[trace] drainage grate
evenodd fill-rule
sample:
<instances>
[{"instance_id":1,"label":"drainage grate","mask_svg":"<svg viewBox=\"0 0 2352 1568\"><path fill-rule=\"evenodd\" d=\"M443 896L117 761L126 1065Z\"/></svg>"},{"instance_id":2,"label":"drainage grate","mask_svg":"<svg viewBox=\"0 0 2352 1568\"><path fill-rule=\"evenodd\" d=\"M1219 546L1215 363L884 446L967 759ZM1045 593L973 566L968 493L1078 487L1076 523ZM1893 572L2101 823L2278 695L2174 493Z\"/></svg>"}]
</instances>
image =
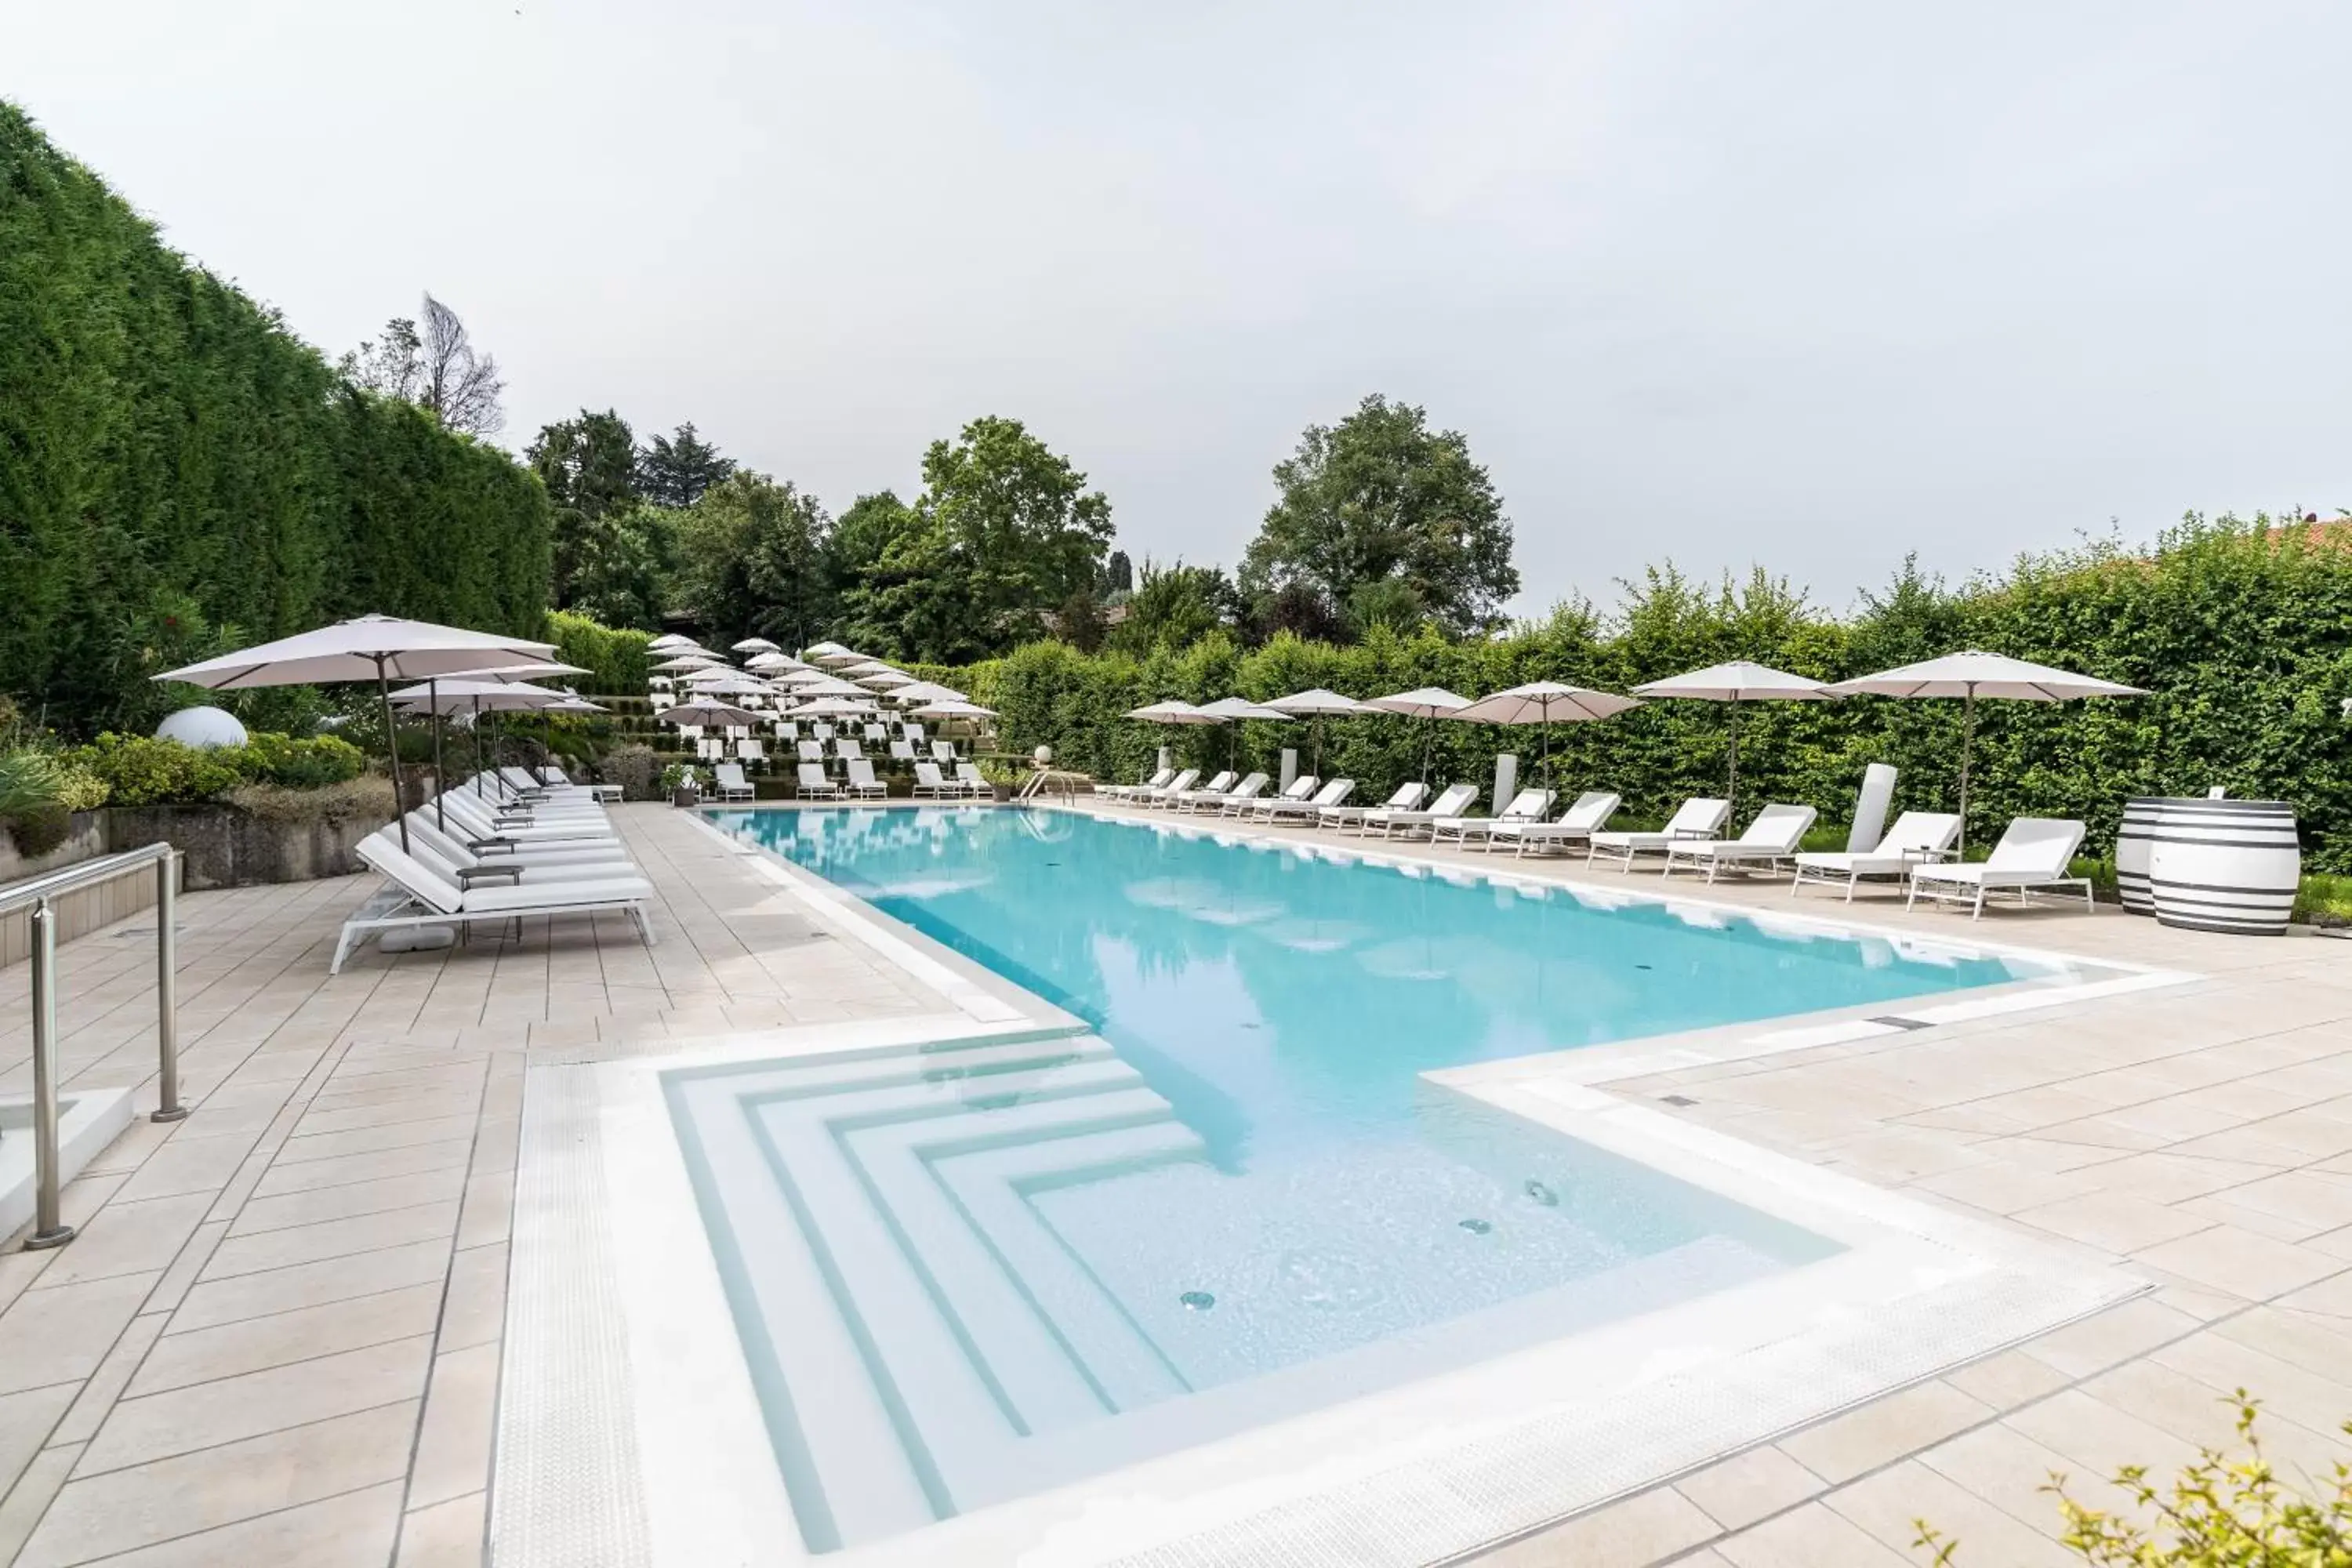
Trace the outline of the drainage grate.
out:
<instances>
[{"instance_id":1,"label":"drainage grate","mask_svg":"<svg viewBox=\"0 0 2352 1568\"><path fill-rule=\"evenodd\" d=\"M1660 1097L1663 1103L1680 1108L1685 1108L1694 1106L1700 1102L1692 1098L1677 1094L1670 1094Z\"/></svg>"},{"instance_id":2,"label":"drainage grate","mask_svg":"<svg viewBox=\"0 0 2352 1568\"><path fill-rule=\"evenodd\" d=\"M1930 1028L1935 1026L1930 1022L1893 1015L1867 1018L1865 1022L1908 1031L1914 1031Z\"/></svg>"}]
</instances>

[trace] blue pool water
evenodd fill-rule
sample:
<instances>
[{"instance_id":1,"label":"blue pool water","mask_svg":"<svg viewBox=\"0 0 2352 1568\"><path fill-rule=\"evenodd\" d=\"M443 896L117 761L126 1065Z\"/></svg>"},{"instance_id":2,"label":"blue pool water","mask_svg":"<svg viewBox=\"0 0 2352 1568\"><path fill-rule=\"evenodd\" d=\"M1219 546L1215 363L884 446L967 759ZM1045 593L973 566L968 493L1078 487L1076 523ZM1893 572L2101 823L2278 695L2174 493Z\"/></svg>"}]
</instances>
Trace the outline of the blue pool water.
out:
<instances>
[{"instance_id":1,"label":"blue pool water","mask_svg":"<svg viewBox=\"0 0 2352 1568\"><path fill-rule=\"evenodd\" d=\"M942 808L734 812L719 822L1087 1021L1100 1037L678 1074L669 1091L809 1545L843 1545L1802 1264L1836 1249L1823 1238L1427 1082L1429 1070L1632 1037L2056 974L2021 961L1919 951L1654 901L1591 908L1559 888L1511 887L1068 813ZM882 1447L855 1436L855 1390L871 1390ZM824 1351L810 1303L824 1302L840 1342ZM801 1237L773 1258L780 1226Z\"/></svg>"}]
</instances>

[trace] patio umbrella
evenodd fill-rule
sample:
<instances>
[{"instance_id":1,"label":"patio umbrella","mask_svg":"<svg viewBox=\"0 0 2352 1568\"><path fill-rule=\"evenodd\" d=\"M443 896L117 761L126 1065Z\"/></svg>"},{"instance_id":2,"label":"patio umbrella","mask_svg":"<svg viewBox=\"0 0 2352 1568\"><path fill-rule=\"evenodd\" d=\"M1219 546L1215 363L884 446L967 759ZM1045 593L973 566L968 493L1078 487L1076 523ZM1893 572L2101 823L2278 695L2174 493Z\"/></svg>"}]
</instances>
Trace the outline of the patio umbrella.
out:
<instances>
[{"instance_id":1,"label":"patio umbrella","mask_svg":"<svg viewBox=\"0 0 2352 1568\"><path fill-rule=\"evenodd\" d=\"M663 634L651 637L647 645L649 649L663 650L684 646L691 646L693 640L680 634Z\"/></svg>"},{"instance_id":2,"label":"patio umbrella","mask_svg":"<svg viewBox=\"0 0 2352 1568\"><path fill-rule=\"evenodd\" d=\"M451 712L470 710L474 718L473 744L478 793L483 768L480 720L485 711L546 710L562 701L567 694L520 679L495 679L478 673L435 679L392 693L393 700L407 711L428 713L435 718L435 752L436 778L441 776L441 718ZM439 791L435 801L436 826L446 828ZM561 672L573 667L548 666Z\"/></svg>"},{"instance_id":3,"label":"patio umbrella","mask_svg":"<svg viewBox=\"0 0 2352 1568\"><path fill-rule=\"evenodd\" d=\"M753 711L721 701L714 698L698 697L666 709L658 717L660 721L680 726L756 726L761 721L761 716Z\"/></svg>"},{"instance_id":4,"label":"patio umbrella","mask_svg":"<svg viewBox=\"0 0 2352 1568\"><path fill-rule=\"evenodd\" d=\"M1228 763L1231 767L1237 762L1240 722L1244 721L1291 722L1291 715L1237 696L1234 696L1201 706L1200 711L1215 716L1219 722L1230 725Z\"/></svg>"},{"instance_id":5,"label":"patio umbrella","mask_svg":"<svg viewBox=\"0 0 2352 1568\"><path fill-rule=\"evenodd\" d=\"M654 664L651 668L659 671L671 671L690 670L719 666L724 662L710 654L690 653L678 655Z\"/></svg>"},{"instance_id":6,"label":"patio umbrella","mask_svg":"<svg viewBox=\"0 0 2352 1568\"><path fill-rule=\"evenodd\" d=\"M753 637L738 641L731 645L731 651L747 654L781 652L780 646L768 639Z\"/></svg>"},{"instance_id":7,"label":"patio umbrella","mask_svg":"<svg viewBox=\"0 0 2352 1568\"><path fill-rule=\"evenodd\" d=\"M1315 720L1313 758L1310 771L1320 775L1320 748L1323 736L1322 721L1328 715L1358 715L1370 710L1361 702L1325 689L1311 689L1271 700L1265 706L1295 717L1308 717Z\"/></svg>"},{"instance_id":8,"label":"patio umbrella","mask_svg":"<svg viewBox=\"0 0 2352 1568\"><path fill-rule=\"evenodd\" d=\"M1745 660L1727 662L1633 687L1634 692L1643 697L1710 700L1730 703L1728 731L1728 778L1726 803L1736 810L1739 703L1766 700L1828 700L1831 695L1823 685L1806 678Z\"/></svg>"},{"instance_id":9,"label":"patio umbrella","mask_svg":"<svg viewBox=\"0 0 2352 1568\"><path fill-rule=\"evenodd\" d=\"M181 681L216 690L289 685L375 681L386 727L388 762L404 851L407 842L391 693L392 679L415 680L499 662L545 661L554 654L554 644L372 614L160 674L153 679Z\"/></svg>"},{"instance_id":10,"label":"patio umbrella","mask_svg":"<svg viewBox=\"0 0 2352 1568\"><path fill-rule=\"evenodd\" d=\"M1976 700L1980 697L2020 700L2057 701L2099 697L2129 697L2147 694L2139 689L1992 653L1969 650L1833 684L1823 689L1833 697L1867 694L1904 698L1961 698L1964 701L1964 727L1959 783L1960 848L1965 849L1968 794Z\"/></svg>"},{"instance_id":11,"label":"patio umbrella","mask_svg":"<svg viewBox=\"0 0 2352 1568\"><path fill-rule=\"evenodd\" d=\"M884 691L919 684L916 678L894 669L883 669L862 675L853 674L847 678L859 685Z\"/></svg>"},{"instance_id":12,"label":"patio umbrella","mask_svg":"<svg viewBox=\"0 0 2352 1568\"><path fill-rule=\"evenodd\" d=\"M1549 730L1553 721L1575 721L1602 719L1641 705L1639 699L1549 681L1536 681L1495 693L1447 716L1458 721L1506 724L1540 724L1543 728L1543 788L1550 789Z\"/></svg>"},{"instance_id":13,"label":"patio umbrella","mask_svg":"<svg viewBox=\"0 0 2352 1568\"><path fill-rule=\"evenodd\" d=\"M764 673L776 673L807 668L803 662L779 651L766 651L753 654L745 660L745 668Z\"/></svg>"},{"instance_id":14,"label":"patio umbrella","mask_svg":"<svg viewBox=\"0 0 2352 1568\"><path fill-rule=\"evenodd\" d=\"M910 685L894 689L887 694L892 700L903 703L918 703L940 700L969 700L968 694L936 682L918 681Z\"/></svg>"},{"instance_id":15,"label":"patio umbrella","mask_svg":"<svg viewBox=\"0 0 2352 1568\"><path fill-rule=\"evenodd\" d=\"M856 665L877 662L866 655L838 647L833 651L811 652L808 661L829 668L844 668Z\"/></svg>"},{"instance_id":16,"label":"patio umbrella","mask_svg":"<svg viewBox=\"0 0 2352 1568\"><path fill-rule=\"evenodd\" d=\"M584 668L551 660L504 662L464 671L449 679L516 684L530 682L547 677L592 673ZM442 745L446 714L457 710L434 704L430 710L435 713L435 758L436 780L442 777ZM477 728L474 744L478 794L481 762L479 733ZM446 827L444 810L436 792L436 826ZM427 680L428 693L437 683Z\"/></svg>"},{"instance_id":17,"label":"patio umbrella","mask_svg":"<svg viewBox=\"0 0 2352 1568\"><path fill-rule=\"evenodd\" d=\"M792 710L793 718L850 718L869 715L876 711L872 700L864 697L822 696Z\"/></svg>"},{"instance_id":18,"label":"patio umbrella","mask_svg":"<svg viewBox=\"0 0 2352 1568\"><path fill-rule=\"evenodd\" d=\"M1444 688L1426 687L1366 700L1365 707L1385 712L1425 720L1422 783L1426 785L1436 721L1448 716L1470 705L1470 700Z\"/></svg>"},{"instance_id":19,"label":"patio umbrella","mask_svg":"<svg viewBox=\"0 0 2352 1568\"><path fill-rule=\"evenodd\" d=\"M991 719L998 716L996 710L961 700L951 700L933 702L911 710L915 717L937 719Z\"/></svg>"},{"instance_id":20,"label":"patio umbrella","mask_svg":"<svg viewBox=\"0 0 2352 1568\"><path fill-rule=\"evenodd\" d=\"M841 643L830 641L822 641L810 645L802 650L802 658L813 660L820 656L828 655L845 654L852 652Z\"/></svg>"}]
</instances>

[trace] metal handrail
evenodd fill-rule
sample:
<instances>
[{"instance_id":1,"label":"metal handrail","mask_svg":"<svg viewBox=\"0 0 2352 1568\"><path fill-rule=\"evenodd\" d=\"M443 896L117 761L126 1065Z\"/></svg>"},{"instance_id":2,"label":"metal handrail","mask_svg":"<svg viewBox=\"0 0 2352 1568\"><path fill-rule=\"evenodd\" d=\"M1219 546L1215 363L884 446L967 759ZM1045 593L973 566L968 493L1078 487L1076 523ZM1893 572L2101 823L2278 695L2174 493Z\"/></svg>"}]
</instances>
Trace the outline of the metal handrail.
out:
<instances>
[{"instance_id":1,"label":"metal handrail","mask_svg":"<svg viewBox=\"0 0 2352 1568\"><path fill-rule=\"evenodd\" d=\"M166 842L84 862L0 890L0 917L29 909L37 1210L33 1233L25 1244L27 1249L52 1248L72 1239L77 1231L60 1218L56 996L56 914L50 900L60 894L110 881L152 864L156 874L159 1108L150 1118L158 1122L178 1121L189 1113L179 1102L176 1014L175 848Z\"/></svg>"}]
</instances>

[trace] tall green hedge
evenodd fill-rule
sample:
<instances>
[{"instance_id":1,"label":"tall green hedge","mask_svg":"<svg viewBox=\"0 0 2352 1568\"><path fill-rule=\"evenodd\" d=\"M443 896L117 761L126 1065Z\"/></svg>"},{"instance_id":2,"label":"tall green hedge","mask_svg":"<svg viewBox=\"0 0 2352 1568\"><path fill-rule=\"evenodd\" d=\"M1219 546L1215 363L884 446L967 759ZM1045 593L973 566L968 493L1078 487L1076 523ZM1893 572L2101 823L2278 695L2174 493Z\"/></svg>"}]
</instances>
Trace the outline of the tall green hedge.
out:
<instances>
[{"instance_id":1,"label":"tall green hedge","mask_svg":"<svg viewBox=\"0 0 2352 1568\"><path fill-rule=\"evenodd\" d=\"M2212 784L2297 805L2311 869L2352 870L2352 730L2338 707L2352 692L2352 528L2192 520L2145 552L2108 547L2023 561L2007 574L1953 592L1909 574L1849 617L1827 616L1771 579L1704 592L1671 573L1654 574L1611 618L1571 605L1545 625L1490 642L1376 635L1347 648L1282 637L1249 653L1220 636L1143 659L1046 643L940 676L1003 714L999 733L1010 748L1053 744L1062 763L1108 778L1139 774L1163 742L1203 764L1222 765L1234 739L1223 730L1163 729L1121 719L1129 709L1166 697L1204 701L1237 692L1259 700L1320 684L1361 698L1434 683L1473 697L1535 678L1616 689L1730 658L1748 658L1831 680L1975 646L2148 687L2151 698L2094 703L1980 702L1969 815L1971 841L1984 842L2013 814L2083 816L2095 854L2107 853L2123 798L2137 794L2201 794ZM1835 703L1752 703L1741 709L1741 799L1807 802L1842 821L1867 763L1885 760L1901 769L1897 805L1948 805L1957 781L1961 704L1864 698ZM1601 722L1554 726L1554 764L1563 788L1614 788L1635 814L1659 816L1685 795L1721 792L1727 716L1722 704L1664 701ZM1328 722L1323 773L1356 776L1360 795L1382 795L1420 770L1423 742L1433 742L1435 775L1487 783L1496 751L1518 751L1528 772L1540 744L1534 731L1382 719ZM1308 723L1244 725L1241 754L1266 763L1283 745L1311 746Z\"/></svg>"},{"instance_id":2,"label":"tall green hedge","mask_svg":"<svg viewBox=\"0 0 2352 1568\"><path fill-rule=\"evenodd\" d=\"M649 647L652 634L635 629L608 627L587 616L560 610L549 612L542 637L556 644L558 661L583 667L590 673L562 682L586 693L631 695L646 690L651 660Z\"/></svg>"},{"instance_id":3,"label":"tall green hedge","mask_svg":"<svg viewBox=\"0 0 2352 1568\"><path fill-rule=\"evenodd\" d=\"M375 610L529 635L539 627L546 599L551 514L539 481L499 451L444 431L423 411L355 392L271 310L161 245L154 229L90 172L55 149L18 109L0 101L0 689L51 724L71 729L142 728L175 700L146 681L154 670L230 642L286 635L341 616Z\"/></svg>"}]
</instances>

